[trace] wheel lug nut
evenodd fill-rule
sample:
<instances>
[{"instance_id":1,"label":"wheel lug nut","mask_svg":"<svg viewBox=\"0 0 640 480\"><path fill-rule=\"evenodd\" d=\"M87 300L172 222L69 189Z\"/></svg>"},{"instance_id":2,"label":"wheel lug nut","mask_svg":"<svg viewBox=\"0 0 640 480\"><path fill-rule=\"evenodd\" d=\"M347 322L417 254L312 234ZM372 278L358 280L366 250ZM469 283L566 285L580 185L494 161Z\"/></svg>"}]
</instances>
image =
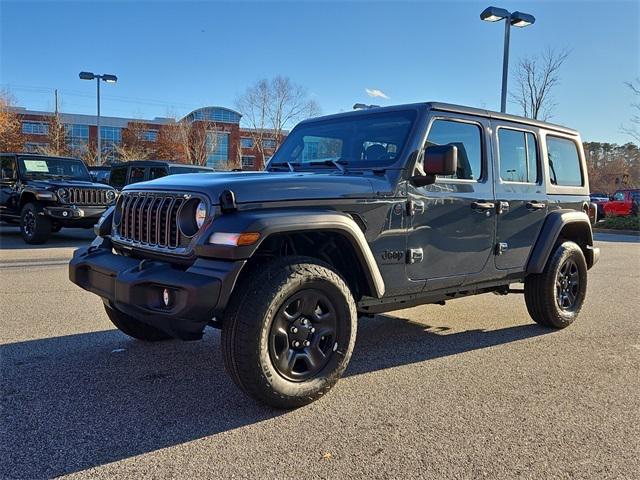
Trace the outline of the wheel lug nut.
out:
<instances>
[{"instance_id":1,"label":"wheel lug nut","mask_svg":"<svg viewBox=\"0 0 640 480\"><path fill-rule=\"evenodd\" d=\"M310 330L311 333L315 333L315 329L313 326Z\"/></svg>"},{"instance_id":2,"label":"wheel lug nut","mask_svg":"<svg viewBox=\"0 0 640 480\"><path fill-rule=\"evenodd\" d=\"M294 348L298 348L300 346L300 342L296 340L296 342L295 340L292 344Z\"/></svg>"},{"instance_id":3,"label":"wheel lug nut","mask_svg":"<svg viewBox=\"0 0 640 480\"><path fill-rule=\"evenodd\" d=\"M290 331L295 334L296 333L298 332L298 328L294 326L295 327L291 327Z\"/></svg>"},{"instance_id":4,"label":"wheel lug nut","mask_svg":"<svg viewBox=\"0 0 640 480\"><path fill-rule=\"evenodd\" d=\"M310 343L307 339L305 342L304 340L304 346L306 347L310 345Z\"/></svg>"}]
</instances>

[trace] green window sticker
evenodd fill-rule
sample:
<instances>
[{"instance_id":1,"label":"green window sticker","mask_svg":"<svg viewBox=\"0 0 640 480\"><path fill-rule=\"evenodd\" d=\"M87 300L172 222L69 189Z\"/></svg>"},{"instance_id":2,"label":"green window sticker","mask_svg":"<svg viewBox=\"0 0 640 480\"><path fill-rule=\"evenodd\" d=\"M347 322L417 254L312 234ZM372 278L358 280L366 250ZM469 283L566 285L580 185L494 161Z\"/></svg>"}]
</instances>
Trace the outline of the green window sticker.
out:
<instances>
[{"instance_id":1,"label":"green window sticker","mask_svg":"<svg viewBox=\"0 0 640 480\"><path fill-rule=\"evenodd\" d=\"M49 171L48 166L46 161L40 160L24 160L24 166L28 172L39 172L48 173Z\"/></svg>"}]
</instances>

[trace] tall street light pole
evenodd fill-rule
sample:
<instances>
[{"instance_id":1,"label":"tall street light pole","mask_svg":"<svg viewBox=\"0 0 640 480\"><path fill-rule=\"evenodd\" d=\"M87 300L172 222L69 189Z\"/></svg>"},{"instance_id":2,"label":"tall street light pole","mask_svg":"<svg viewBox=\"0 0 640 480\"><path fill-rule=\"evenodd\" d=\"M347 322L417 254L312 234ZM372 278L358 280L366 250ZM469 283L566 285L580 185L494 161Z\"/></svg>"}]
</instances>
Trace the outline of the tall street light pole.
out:
<instances>
[{"instance_id":1,"label":"tall street light pole","mask_svg":"<svg viewBox=\"0 0 640 480\"><path fill-rule=\"evenodd\" d=\"M535 22L535 17L529 14L517 11L512 13L504 9L496 7L487 7L480 15L481 20L492 22L496 22L501 20L505 20L505 32L504 37L503 60L502 84L501 101L501 112L506 114L507 89L508 77L510 34L510 27L513 26L521 28L531 25Z\"/></svg>"},{"instance_id":2,"label":"tall street light pole","mask_svg":"<svg viewBox=\"0 0 640 480\"><path fill-rule=\"evenodd\" d=\"M100 82L103 81L109 83L117 83L117 76L110 74L104 74L100 75L89 72L80 72L79 78L83 80L96 80L97 90L97 160L97 164L99 165L102 163L101 158L101 139L100 116Z\"/></svg>"}]
</instances>

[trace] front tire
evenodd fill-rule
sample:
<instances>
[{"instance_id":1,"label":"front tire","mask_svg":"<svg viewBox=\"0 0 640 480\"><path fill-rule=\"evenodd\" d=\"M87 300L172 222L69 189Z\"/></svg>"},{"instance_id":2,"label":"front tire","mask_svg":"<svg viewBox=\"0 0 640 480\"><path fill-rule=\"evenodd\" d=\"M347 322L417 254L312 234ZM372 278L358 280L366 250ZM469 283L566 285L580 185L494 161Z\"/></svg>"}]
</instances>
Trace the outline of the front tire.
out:
<instances>
[{"instance_id":1,"label":"front tire","mask_svg":"<svg viewBox=\"0 0 640 480\"><path fill-rule=\"evenodd\" d=\"M248 395L276 408L295 408L311 403L329 391L342 375L348 364L354 347L357 327L357 318L355 302L350 290L339 274L328 265L310 257L291 256L277 259L246 275L244 281L238 286L226 312L222 330L222 345L225 367L236 384Z\"/></svg>"},{"instance_id":2,"label":"front tire","mask_svg":"<svg viewBox=\"0 0 640 480\"><path fill-rule=\"evenodd\" d=\"M566 327L575 321L585 300L587 285L587 267L584 255L580 247L575 243L568 240L558 245L548 260L544 270L541 274L531 274L525 280L525 300L528 311L534 321L543 326L561 329Z\"/></svg>"},{"instance_id":3,"label":"front tire","mask_svg":"<svg viewBox=\"0 0 640 480\"><path fill-rule=\"evenodd\" d=\"M20 230L24 241L29 244L43 244L48 240L51 234L51 219L43 214L43 209L38 203L28 203L21 209L20 224Z\"/></svg>"},{"instance_id":4,"label":"front tire","mask_svg":"<svg viewBox=\"0 0 640 480\"><path fill-rule=\"evenodd\" d=\"M150 342L156 342L171 339L171 336L160 330L144 323L116 309L105 304L105 310L112 323L123 333L135 339Z\"/></svg>"}]
</instances>

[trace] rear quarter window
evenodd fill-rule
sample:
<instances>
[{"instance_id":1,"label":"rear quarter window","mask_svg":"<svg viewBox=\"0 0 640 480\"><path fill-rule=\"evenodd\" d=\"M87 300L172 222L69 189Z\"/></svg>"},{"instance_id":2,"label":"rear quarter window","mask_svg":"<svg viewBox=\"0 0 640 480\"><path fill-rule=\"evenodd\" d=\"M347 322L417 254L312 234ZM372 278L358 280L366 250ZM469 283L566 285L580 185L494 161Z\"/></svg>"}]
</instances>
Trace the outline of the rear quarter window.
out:
<instances>
[{"instance_id":1,"label":"rear quarter window","mask_svg":"<svg viewBox=\"0 0 640 480\"><path fill-rule=\"evenodd\" d=\"M584 181L577 144L573 141L569 139L547 135L546 139L547 147L547 153L549 168L549 175L551 184L561 186L573 186L578 187L584 185Z\"/></svg>"}]
</instances>

